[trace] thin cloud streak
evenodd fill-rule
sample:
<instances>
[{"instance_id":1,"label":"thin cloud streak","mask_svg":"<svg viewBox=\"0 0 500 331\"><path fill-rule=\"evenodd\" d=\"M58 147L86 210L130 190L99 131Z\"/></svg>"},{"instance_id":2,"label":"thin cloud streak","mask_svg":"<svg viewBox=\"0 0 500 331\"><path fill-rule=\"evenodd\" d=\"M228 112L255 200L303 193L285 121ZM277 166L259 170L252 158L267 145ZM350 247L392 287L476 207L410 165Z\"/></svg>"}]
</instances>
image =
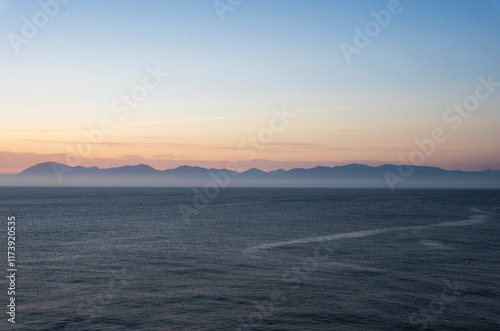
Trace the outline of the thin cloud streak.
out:
<instances>
[{"instance_id":1,"label":"thin cloud streak","mask_svg":"<svg viewBox=\"0 0 500 331\"><path fill-rule=\"evenodd\" d=\"M168 124L212 120L234 119L243 118L257 117L273 115L275 114L271 112L266 113L250 114L243 115L225 116L208 117L185 119L174 120L160 121L144 122L134 123L129 123L117 125L117 127L127 127L144 126L153 125ZM17 131L0 131L0 135L30 134L48 133L59 132L70 132L79 131L91 128L92 127L82 127L82 128L50 130ZM315 112L319 112L339 110L355 109L359 106L349 106L345 107L330 108L318 109L302 110L287 112L293 114Z\"/></svg>"},{"instance_id":2,"label":"thin cloud streak","mask_svg":"<svg viewBox=\"0 0 500 331\"><path fill-rule=\"evenodd\" d=\"M151 125L168 124L185 122L189 122L210 120L233 119L255 117L259 117L264 116L275 115L271 112L272 113L266 113L251 114L241 115L227 116L207 117L175 120L161 121L150 122L132 123L119 125L119 127L144 126ZM287 113L292 114L314 112L319 112L339 110L354 109L358 108L358 106L350 106L346 107L330 108L320 109L316 109L293 111Z\"/></svg>"},{"instance_id":3,"label":"thin cloud streak","mask_svg":"<svg viewBox=\"0 0 500 331\"><path fill-rule=\"evenodd\" d=\"M66 129L48 130L33 130L13 131L0 131L0 135L8 135L27 134L31 134L50 133L71 132L85 130L85 129L89 129L92 127L87 127L83 128Z\"/></svg>"}]
</instances>

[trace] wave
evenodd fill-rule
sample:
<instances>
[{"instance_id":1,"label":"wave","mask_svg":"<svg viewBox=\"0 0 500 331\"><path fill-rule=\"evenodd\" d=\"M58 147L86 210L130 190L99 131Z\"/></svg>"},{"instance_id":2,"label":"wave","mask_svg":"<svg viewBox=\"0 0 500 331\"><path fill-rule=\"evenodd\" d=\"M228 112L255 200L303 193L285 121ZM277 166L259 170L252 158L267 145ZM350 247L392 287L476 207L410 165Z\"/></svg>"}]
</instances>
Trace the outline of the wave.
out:
<instances>
[{"instance_id":1,"label":"wave","mask_svg":"<svg viewBox=\"0 0 500 331\"><path fill-rule=\"evenodd\" d=\"M421 240L419 243L425 246L427 246L431 248L442 250L451 250L453 249L449 247L442 244L441 243L429 240Z\"/></svg>"},{"instance_id":2,"label":"wave","mask_svg":"<svg viewBox=\"0 0 500 331\"><path fill-rule=\"evenodd\" d=\"M382 273L386 272L384 269L369 267L364 266L355 264L348 263L334 262L327 262L322 266L327 267L329 266L338 269L345 269L357 271L365 271L376 273Z\"/></svg>"}]
</instances>

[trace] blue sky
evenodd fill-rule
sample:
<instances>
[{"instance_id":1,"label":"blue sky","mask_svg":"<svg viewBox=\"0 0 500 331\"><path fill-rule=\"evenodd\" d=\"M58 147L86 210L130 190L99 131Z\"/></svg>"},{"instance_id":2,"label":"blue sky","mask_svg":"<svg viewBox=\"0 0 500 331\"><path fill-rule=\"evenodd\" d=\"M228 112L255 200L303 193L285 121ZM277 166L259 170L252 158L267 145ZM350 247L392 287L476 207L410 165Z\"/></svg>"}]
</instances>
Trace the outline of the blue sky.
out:
<instances>
[{"instance_id":1,"label":"blue sky","mask_svg":"<svg viewBox=\"0 0 500 331\"><path fill-rule=\"evenodd\" d=\"M9 172L30 162L64 157L66 144L79 143L82 128L94 127L107 114L114 99L140 82L147 66L158 66L169 72L169 77L126 119L126 123L134 123L271 113L273 109L286 107L291 111L357 106L356 110L315 112L303 115L275 141L288 146L286 150L271 145L258 156L270 168L309 164L330 165L349 162L396 163L399 155L412 152L414 139L426 137L433 128L442 124L442 113L473 92L480 75L500 78L500 1L463 0L459 1L401 0L398 14L348 63L339 46L342 42L353 43L355 27L364 28L373 18L370 11L386 10L390 1L242 1L220 20L212 1L72 1L59 7L58 13L15 53L8 33L22 34L23 17L30 19L42 9L38 1L1 1L0 60L3 65L0 87L5 94L0 103L4 120L0 125L4 138L0 150L20 161L3 170ZM106 137L106 141L127 144L128 150L110 151L108 146L96 146L87 163L116 164L131 161L155 162L160 169L179 164L218 164L239 157L236 147L241 140L260 129L269 120L265 117L245 118L239 119L123 128ZM498 141L500 91L481 104L480 110L437 153L426 160L426 164L449 168L478 169L487 166L500 168ZM137 142L150 136L151 143L169 137L175 140L147 151ZM306 152L298 147L305 142L315 147L315 152ZM161 160L153 159L160 149L169 150ZM339 149L350 149L350 153L340 153ZM19 131L51 131L43 133Z\"/></svg>"}]
</instances>

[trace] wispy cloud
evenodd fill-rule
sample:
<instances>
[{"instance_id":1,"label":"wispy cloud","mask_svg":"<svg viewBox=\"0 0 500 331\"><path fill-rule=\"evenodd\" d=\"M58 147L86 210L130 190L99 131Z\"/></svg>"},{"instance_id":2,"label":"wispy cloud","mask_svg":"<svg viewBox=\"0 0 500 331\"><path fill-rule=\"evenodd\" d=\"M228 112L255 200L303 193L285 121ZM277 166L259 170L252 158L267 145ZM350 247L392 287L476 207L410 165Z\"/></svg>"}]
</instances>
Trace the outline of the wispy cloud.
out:
<instances>
[{"instance_id":1,"label":"wispy cloud","mask_svg":"<svg viewBox=\"0 0 500 331\"><path fill-rule=\"evenodd\" d=\"M366 132L369 130L335 130L335 132L344 133L349 133L362 132Z\"/></svg>"},{"instance_id":2,"label":"wispy cloud","mask_svg":"<svg viewBox=\"0 0 500 331\"><path fill-rule=\"evenodd\" d=\"M118 147L123 146L129 148L141 148L155 146L176 147L180 148L203 149L229 149L233 150L236 148L232 145L211 144L207 143L206 144L194 143L182 143L160 142L129 142L124 141L120 142L100 142L99 145L104 146L116 146ZM63 140L59 141L57 140L25 139L6 139L6 141L25 142L31 143L62 144L77 144L82 142L77 140L73 141Z\"/></svg>"},{"instance_id":3,"label":"wispy cloud","mask_svg":"<svg viewBox=\"0 0 500 331\"><path fill-rule=\"evenodd\" d=\"M271 112L264 113L248 114L226 116L220 116L206 117L183 119L159 121L155 121L132 123L125 123L116 126L118 127L127 127L148 126L166 124L183 123L187 122L206 121L247 118L269 116L275 114ZM63 132L72 132L79 131L91 128L92 127L83 127L79 128L67 129L45 130L2 131L0 131L0 135L33 134ZM318 109L314 109L291 111L287 113L294 114L333 111L355 109L359 106L348 106L346 107L326 108ZM166 139L164 137L157 139Z\"/></svg>"},{"instance_id":4,"label":"wispy cloud","mask_svg":"<svg viewBox=\"0 0 500 331\"><path fill-rule=\"evenodd\" d=\"M0 135L7 135L24 134L30 134L43 133L56 132L56 130L51 131L45 130L38 130L28 131L24 130L26 131L0 131Z\"/></svg>"},{"instance_id":5,"label":"wispy cloud","mask_svg":"<svg viewBox=\"0 0 500 331\"><path fill-rule=\"evenodd\" d=\"M81 128L67 129L44 130L12 130L0 131L0 135L10 135L29 134L45 134L52 133L71 132L80 131L86 129L91 128L89 127L85 128Z\"/></svg>"},{"instance_id":6,"label":"wispy cloud","mask_svg":"<svg viewBox=\"0 0 500 331\"><path fill-rule=\"evenodd\" d=\"M271 112L265 112L267 113L248 114L228 116L205 117L186 119L159 121L145 122L133 123L121 124L120 127L145 126L165 124L180 123L184 122L207 121L217 120L246 118L267 116L275 114ZM346 107L329 108L319 109L315 109L292 111L287 113L294 114L315 112L321 112L343 110L354 109L359 108L356 106L350 106Z\"/></svg>"}]
</instances>

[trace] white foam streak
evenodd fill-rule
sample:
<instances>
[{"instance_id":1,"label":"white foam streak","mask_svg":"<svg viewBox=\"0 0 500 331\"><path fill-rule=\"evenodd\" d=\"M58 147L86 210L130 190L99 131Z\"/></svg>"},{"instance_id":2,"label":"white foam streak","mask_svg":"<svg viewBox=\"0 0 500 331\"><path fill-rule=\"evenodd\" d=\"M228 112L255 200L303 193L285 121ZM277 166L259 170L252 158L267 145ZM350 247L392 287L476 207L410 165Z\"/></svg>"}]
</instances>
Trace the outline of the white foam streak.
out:
<instances>
[{"instance_id":1,"label":"white foam streak","mask_svg":"<svg viewBox=\"0 0 500 331\"><path fill-rule=\"evenodd\" d=\"M264 244L252 247L247 249L246 252L251 252L289 246L319 242L361 238L385 233L427 229L443 227L453 227L474 225L483 223L488 221L488 216L483 214L475 215L466 220L460 221L454 221L437 223L428 225L385 228L381 229L360 231L315 237L304 238L286 241Z\"/></svg>"}]
</instances>

